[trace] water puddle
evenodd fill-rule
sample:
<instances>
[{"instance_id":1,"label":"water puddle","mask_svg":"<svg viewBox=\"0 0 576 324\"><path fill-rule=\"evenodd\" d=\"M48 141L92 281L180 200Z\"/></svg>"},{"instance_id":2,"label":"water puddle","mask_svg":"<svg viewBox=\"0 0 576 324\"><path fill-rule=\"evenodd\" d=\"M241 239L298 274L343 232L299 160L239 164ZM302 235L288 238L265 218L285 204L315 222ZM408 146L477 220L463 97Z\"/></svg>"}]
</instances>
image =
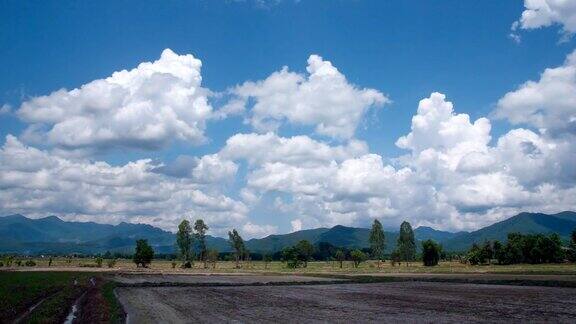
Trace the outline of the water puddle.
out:
<instances>
[{"instance_id":1,"label":"water puddle","mask_svg":"<svg viewBox=\"0 0 576 324\"><path fill-rule=\"evenodd\" d=\"M75 302L72 306L72 308L70 312L67 316L65 322L64 320L64 324L72 324L77 317L78 315L78 306L81 300L82 300L86 293L86 290ZM90 284L94 287L96 283L94 279L95 278L90 278ZM74 286L78 284L78 282L75 278L74 282Z\"/></svg>"},{"instance_id":2,"label":"water puddle","mask_svg":"<svg viewBox=\"0 0 576 324\"><path fill-rule=\"evenodd\" d=\"M78 308L77 305L78 301L76 301L76 302L72 307L71 311L66 318L66 319L64 322L64 324L72 324L74 320L77 316L77 312Z\"/></svg>"}]
</instances>

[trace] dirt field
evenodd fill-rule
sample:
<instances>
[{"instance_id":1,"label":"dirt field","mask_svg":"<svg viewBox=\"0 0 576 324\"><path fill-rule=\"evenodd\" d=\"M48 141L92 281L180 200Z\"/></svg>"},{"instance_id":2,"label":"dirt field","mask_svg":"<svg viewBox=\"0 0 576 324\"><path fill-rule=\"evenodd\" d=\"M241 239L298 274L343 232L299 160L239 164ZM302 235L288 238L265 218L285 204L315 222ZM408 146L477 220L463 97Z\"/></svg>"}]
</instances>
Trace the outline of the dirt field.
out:
<instances>
[{"instance_id":1,"label":"dirt field","mask_svg":"<svg viewBox=\"0 0 576 324\"><path fill-rule=\"evenodd\" d=\"M120 284L129 285L140 285L144 284L157 285L170 284L202 284L243 285L251 284L288 283L294 283L329 282L343 279L337 279L291 275L263 275L241 274L215 275L206 274L184 275L177 275L173 274L169 275L160 274L154 275L117 274L112 279Z\"/></svg>"},{"instance_id":2,"label":"dirt field","mask_svg":"<svg viewBox=\"0 0 576 324\"><path fill-rule=\"evenodd\" d=\"M532 274L480 273L372 273L368 274L361 274L364 276L369 276L379 278L384 278L388 277L393 278L408 278L418 280L442 279L451 280L468 280L476 283L484 281L522 281L531 282L554 281L570 283L576 283L576 275L550 274ZM342 277L348 276L353 277L357 275L343 275Z\"/></svg>"},{"instance_id":3,"label":"dirt field","mask_svg":"<svg viewBox=\"0 0 576 324\"><path fill-rule=\"evenodd\" d=\"M513 286L415 282L395 283L310 285L297 286L191 287L117 288L117 293L128 314L128 322L141 323L229 322L233 321L246 322L380 322L384 321L451 322L476 321L485 322L557 322L574 323L576 319L576 290L571 288L526 287Z\"/></svg>"}]
</instances>

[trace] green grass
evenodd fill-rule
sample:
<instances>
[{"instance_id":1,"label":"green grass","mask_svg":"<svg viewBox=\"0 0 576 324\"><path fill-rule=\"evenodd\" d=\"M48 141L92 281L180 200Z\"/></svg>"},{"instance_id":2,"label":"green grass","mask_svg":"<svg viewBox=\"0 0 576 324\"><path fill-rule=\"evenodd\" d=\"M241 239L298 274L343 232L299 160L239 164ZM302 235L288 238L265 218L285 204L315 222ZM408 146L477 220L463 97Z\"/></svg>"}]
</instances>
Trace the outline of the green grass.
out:
<instances>
[{"instance_id":1,"label":"green grass","mask_svg":"<svg viewBox=\"0 0 576 324\"><path fill-rule=\"evenodd\" d=\"M26 323L61 323L69 312L73 304L82 294L90 289L92 293L85 296L93 296L101 294L100 299L95 300L90 299L86 302L99 306L90 308L91 315L96 319L101 314L111 323L119 323L123 321L124 315L122 307L113 293L116 283L103 279L102 274L85 272L0 272L0 323L12 321L28 311L31 306L37 305L25 318ZM89 281L91 277L96 277L102 284L92 287ZM98 300L104 303L95 304ZM73 284L77 279L77 285Z\"/></svg>"},{"instance_id":2,"label":"green grass","mask_svg":"<svg viewBox=\"0 0 576 324\"><path fill-rule=\"evenodd\" d=\"M116 286L116 283L112 281L109 281L102 285L102 289L101 292L108 307L109 311L109 323L122 323L124 318L123 314L123 310L121 305L114 294L114 290Z\"/></svg>"},{"instance_id":3,"label":"green grass","mask_svg":"<svg viewBox=\"0 0 576 324\"><path fill-rule=\"evenodd\" d=\"M79 278L79 280L86 280L88 274L84 273L62 272L0 272L0 318L5 319L13 319L24 311L44 298L56 293L67 287L72 285L74 278Z\"/></svg>"},{"instance_id":4,"label":"green grass","mask_svg":"<svg viewBox=\"0 0 576 324\"><path fill-rule=\"evenodd\" d=\"M30 315L26 320L29 323L62 323L69 312L72 305L80 296L84 290L84 288L79 286L65 286L63 289L51 296L34 309Z\"/></svg>"}]
</instances>

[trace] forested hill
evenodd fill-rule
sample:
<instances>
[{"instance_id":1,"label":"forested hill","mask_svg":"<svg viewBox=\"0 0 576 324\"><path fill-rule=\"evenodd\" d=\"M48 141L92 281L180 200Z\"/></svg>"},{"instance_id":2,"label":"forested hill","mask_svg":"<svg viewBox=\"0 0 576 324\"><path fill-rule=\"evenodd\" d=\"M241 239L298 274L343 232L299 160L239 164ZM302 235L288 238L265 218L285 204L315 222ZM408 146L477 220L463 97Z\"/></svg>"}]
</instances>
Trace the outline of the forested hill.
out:
<instances>
[{"instance_id":1,"label":"forested hill","mask_svg":"<svg viewBox=\"0 0 576 324\"><path fill-rule=\"evenodd\" d=\"M128 253L133 251L135 239L146 238L158 253L173 253L175 249L175 234L149 225L122 223L115 225L100 224L91 222L66 222L54 216L37 219L31 219L21 215L0 216L0 253L24 253L28 254L101 253L107 251ZM475 242L480 243L487 239L505 241L508 232L533 233L557 233L565 240L576 226L576 212L563 212L558 214L550 215L535 213L523 213L473 232L464 232L454 233L436 230L429 227L419 227L414 230L416 241L432 239L442 244L445 250L452 251L466 250ZM246 240L247 249L253 252L278 251L305 239L315 244L326 242L335 246L352 248L353 247L363 248L368 246L368 237L369 229L339 226L304 230L282 235L271 235L266 238ZM222 252L231 250L227 241L223 238L207 236L207 245ZM385 232L388 253L394 248L397 237L397 232Z\"/></svg>"},{"instance_id":2,"label":"forested hill","mask_svg":"<svg viewBox=\"0 0 576 324\"><path fill-rule=\"evenodd\" d=\"M576 228L576 212L566 211L556 214L550 215L539 213L521 213L515 216L470 233L464 233L453 238L441 242L446 250L455 251L460 251L468 249L474 243L481 243L487 240L493 240L506 241L508 233L517 232L525 234L545 233L544 234L556 233L560 235L562 239L568 240L571 232Z\"/></svg>"}]
</instances>

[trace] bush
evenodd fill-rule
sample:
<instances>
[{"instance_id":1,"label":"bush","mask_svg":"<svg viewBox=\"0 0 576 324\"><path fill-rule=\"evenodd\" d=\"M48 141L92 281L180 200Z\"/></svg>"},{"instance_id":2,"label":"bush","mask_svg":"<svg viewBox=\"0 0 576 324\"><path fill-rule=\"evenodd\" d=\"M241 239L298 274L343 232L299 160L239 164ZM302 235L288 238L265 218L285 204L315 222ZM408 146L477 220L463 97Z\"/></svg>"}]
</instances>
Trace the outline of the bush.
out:
<instances>
[{"instance_id":1,"label":"bush","mask_svg":"<svg viewBox=\"0 0 576 324\"><path fill-rule=\"evenodd\" d=\"M361 263L367 260L367 255L361 251L359 250L353 250L350 254L351 258L354 263L354 267L357 268L360 264Z\"/></svg>"},{"instance_id":2,"label":"bush","mask_svg":"<svg viewBox=\"0 0 576 324\"><path fill-rule=\"evenodd\" d=\"M97 267L102 267L103 261L102 257L97 257L95 262L96 262Z\"/></svg>"},{"instance_id":3,"label":"bush","mask_svg":"<svg viewBox=\"0 0 576 324\"><path fill-rule=\"evenodd\" d=\"M12 256L6 256L4 259L4 265L8 267L11 266L14 260L14 257Z\"/></svg>"},{"instance_id":4,"label":"bush","mask_svg":"<svg viewBox=\"0 0 576 324\"><path fill-rule=\"evenodd\" d=\"M297 247L293 246L294 247L289 247L283 250L283 253L282 253L284 261L286 261L286 264L288 268L292 268L292 269L301 267L304 263L303 260L301 260L299 251Z\"/></svg>"},{"instance_id":5,"label":"bush","mask_svg":"<svg viewBox=\"0 0 576 324\"><path fill-rule=\"evenodd\" d=\"M438 265L440 258L441 251L442 249L440 245L429 239L423 242L422 243L422 250L423 250L422 254L423 262L424 266L434 266Z\"/></svg>"},{"instance_id":6,"label":"bush","mask_svg":"<svg viewBox=\"0 0 576 324\"><path fill-rule=\"evenodd\" d=\"M28 260L25 262L25 266L31 267L36 266L36 262L33 260Z\"/></svg>"},{"instance_id":7,"label":"bush","mask_svg":"<svg viewBox=\"0 0 576 324\"><path fill-rule=\"evenodd\" d=\"M0 267L3 267L4 265L4 264L1 260L0 262Z\"/></svg>"},{"instance_id":8,"label":"bush","mask_svg":"<svg viewBox=\"0 0 576 324\"><path fill-rule=\"evenodd\" d=\"M186 262L182 264L182 268L192 268L192 263L190 261L186 261Z\"/></svg>"},{"instance_id":9,"label":"bush","mask_svg":"<svg viewBox=\"0 0 576 324\"><path fill-rule=\"evenodd\" d=\"M171 263L172 269L175 269L177 265L177 262L174 260L173 259Z\"/></svg>"},{"instance_id":10,"label":"bush","mask_svg":"<svg viewBox=\"0 0 576 324\"><path fill-rule=\"evenodd\" d=\"M107 262L107 264L108 268L112 268L114 267L116 263L116 259L109 259Z\"/></svg>"},{"instance_id":11,"label":"bush","mask_svg":"<svg viewBox=\"0 0 576 324\"><path fill-rule=\"evenodd\" d=\"M145 239L140 239L136 241L136 245L135 252L133 257L133 261L138 267L142 266L143 267L147 267L151 262L154 256L154 251Z\"/></svg>"}]
</instances>

